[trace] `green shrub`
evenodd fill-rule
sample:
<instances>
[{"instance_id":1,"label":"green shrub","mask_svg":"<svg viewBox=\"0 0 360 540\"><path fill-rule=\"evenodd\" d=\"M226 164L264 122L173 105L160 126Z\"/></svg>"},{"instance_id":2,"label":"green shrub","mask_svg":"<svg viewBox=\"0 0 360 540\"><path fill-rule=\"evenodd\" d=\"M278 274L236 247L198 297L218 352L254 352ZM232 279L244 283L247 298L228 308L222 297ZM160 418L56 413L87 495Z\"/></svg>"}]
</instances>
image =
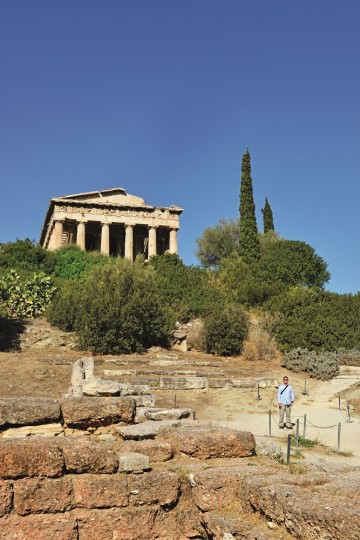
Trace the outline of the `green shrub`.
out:
<instances>
[{"instance_id":1,"label":"green shrub","mask_svg":"<svg viewBox=\"0 0 360 540\"><path fill-rule=\"evenodd\" d=\"M328 380L338 375L339 373L339 356L335 353L324 351L317 352L298 348L284 354L281 365L289 370L296 372L304 371L309 373L311 378L315 378L323 380Z\"/></svg>"},{"instance_id":2,"label":"green shrub","mask_svg":"<svg viewBox=\"0 0 360 540\"><path fill-rule=\"evenodd\" d=\"M350 349L350 350L343 348L339 348L341 349L338 349L337 353L339 360L340 365L343 365L360 367L360 350L356 349Z\"/></svg>"},{"instance_id":3,"label":"green shrub","mask_svg":"<svg viewBox=\"0 0 360 540\"><path fill-rule=\"evenodd\" d=\"M46 312L46 317L48 321L65 331L74 331L76 330L79 317L79 311L82 293L82 283L74 280L57 280L57 291Z\"/></svg>"},{"instance_id":4,"label":"green shrub","mask_svg":"<svg viewBox=\"0 0 360 540\"><path fill-rule=\"evenodd\" d=\"M0 268L5 270L5 274L10 269L14 269L19 273L30 273L43 271L47 273L46 269L47 261L51 259L52 254L28 238L22 240L18 239L14 242L10 242L0 245Z\"/></svg>"},{"instance_id":5,"label":"green shrub","mask_svg":"<svg viewBox=\"0 0 360 540\"><path fill-rule=\"evenodd\" d=\"M331 379L339 374L339 360L336 354L331 352L323 351L316 355L314 360L309 367L310 377L319 379L323 380L327 380Z\"/></svg>"},{"instance_id":6,"label":"green shrub","mask_svg":"<svg viewBox=\"0 0 360 540\"><path fill-rule=\"evenodd\" d=\"M298 372L303 371L308 372L312 363L314 362L316 357L316 353L307 349L296 348L284 354L281 363L282 367L286 367L287 369L297 373Z\"/></svg>"},{"instance_id":7,"label":"green shrub","mask_svg":"<svg viewBox=\"0 0 360 540\"><path fill-rule=\"evenodd\" d=\"M172 325L177 321L186 322L191 318L202 317L207 313L216 305L224 305L225 301L225 296L217 286L212 272L196 267L187 267L176 254L166 254L161 256L152 257L150 261L150 265L155 268L155 282L162 306L167 310L169 321L172 321Z\"/></svg>"},{"instance_id":8,"label":"green shrub","mask_svg":"<svg viewBox=\"0 0 360 540\"><path fill-rule=\"evenodd\" d=\"M247 338L249 322L248 316L244 310L239 306L235 304L222 309L214 310L205 317L205 330L206 350L210 353L222 356L233 356L241 354L243 347L244 340Z\"/></svg>"},{"instance_id":9,"label":"green shrub","mask_svg":"<svg viewBox=\"0 0 360 540\"><path fill-rule=\"evenodd\" d=\"M36 317L42 314L46 309L50 301L56 290L51 281L50 277L41 272L34 275L26 280L23 280L15 270L10 270L0 281L0 296L2 303L2 311L7 317L28 319Z\"/></svg>"},{"instance_id":10,"label":"green shrub","mask_svg":"<svg viewBox=\"0 0 360 540\"><path fill-rule=\"evenodd\" d=\"M78 245L69 245L52 252L52 256L51 263L49 263L48 272L56 278L81 280L87 272L88 272L93 268L103 266L114 260L98 252L90 252L82 250Z\"/></svg>"},{"instance_id":11,"label":"green shrub","mask_svg":"<svg viewBox=\"0 0 360 540\"><path fill-rule=\"evenodd\" d=\"M152 345L160 345L167 346L169 342L169 332L155 287L154 272L151 267L147 267L141 259L137 258L134 263L126 259L119 259L102 267L93 269L85 279L79 303L79 315L76 325L80 346L99 354L112 354L142 352Z\"/></svg>"}]
</instances>

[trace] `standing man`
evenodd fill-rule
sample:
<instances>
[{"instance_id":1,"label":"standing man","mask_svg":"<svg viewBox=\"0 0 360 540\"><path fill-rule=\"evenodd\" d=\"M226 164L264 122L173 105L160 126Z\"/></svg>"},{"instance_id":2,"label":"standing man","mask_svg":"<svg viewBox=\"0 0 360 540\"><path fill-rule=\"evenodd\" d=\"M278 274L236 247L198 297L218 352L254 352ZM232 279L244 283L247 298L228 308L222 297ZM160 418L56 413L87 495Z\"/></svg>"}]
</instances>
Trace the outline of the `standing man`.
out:
<instances>
[{"instance_id":1,"label":"standing man","mask_svg":"<svg viewBox=\"0 0 360 540\"><path fill-rule=\"evenodd\" d=\"M291 408L294 402L295 398L293 390L288 381L288 377L284 375L283 380L283 384L280 385L278 389L278 395L279 417L279 429L284 429L285 426L287 430L288 429L292 429L291 416ZM284 414L286 414L286 425L284 425Z\"/></svg>"}]
</instances>

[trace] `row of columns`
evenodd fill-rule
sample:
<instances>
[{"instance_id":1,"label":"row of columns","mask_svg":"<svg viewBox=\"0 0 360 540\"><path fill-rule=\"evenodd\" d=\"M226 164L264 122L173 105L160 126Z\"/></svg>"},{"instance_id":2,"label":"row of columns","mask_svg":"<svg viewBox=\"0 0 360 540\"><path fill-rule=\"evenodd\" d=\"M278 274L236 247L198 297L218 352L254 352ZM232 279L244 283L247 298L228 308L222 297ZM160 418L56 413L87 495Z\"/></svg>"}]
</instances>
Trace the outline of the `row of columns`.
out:
<instances>
[{"instance_id":1,"label":"row of columns","mask_svg":"<svg viewBox=\"0 0 360 540\"><path fill-rule=\"evenodd\" d=\"M125 257L133 261L134 225L125 225ZM101 237L100 250L104 255L109 255L110 251L110 223L101 223ZM149 226L148 247L148 257L157 255L157 238L156 231L157 227ZM62 246L63 238L63 220L56 220L54 223L54 247L56 249ZM86 222L82 221L77 221L77 244L81 249L85 250L86 227ZM177 229L170 229L169 240L169 249L170 253L178 253L177 233Z\"/></svg>"}]
</instances>

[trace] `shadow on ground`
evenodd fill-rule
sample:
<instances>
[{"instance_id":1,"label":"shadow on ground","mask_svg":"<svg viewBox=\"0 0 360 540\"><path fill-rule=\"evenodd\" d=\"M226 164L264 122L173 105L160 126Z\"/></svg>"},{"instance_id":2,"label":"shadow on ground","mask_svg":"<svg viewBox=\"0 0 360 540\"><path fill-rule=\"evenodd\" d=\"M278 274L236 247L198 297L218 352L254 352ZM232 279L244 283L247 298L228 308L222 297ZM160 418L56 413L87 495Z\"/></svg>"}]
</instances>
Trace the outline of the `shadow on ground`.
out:
<instances>
[{"instance_id":1,"label":"shadow on ground","mask_svg":"<svg viewBox=\"0 0 360 540\"><path fill-rule=\"evenodd\" d=\"M10 319L0 318L0 352L20 351L20 345L21 335L24 331L26 327L26 322L21 319Z\"/></svg>"}]
</instances>

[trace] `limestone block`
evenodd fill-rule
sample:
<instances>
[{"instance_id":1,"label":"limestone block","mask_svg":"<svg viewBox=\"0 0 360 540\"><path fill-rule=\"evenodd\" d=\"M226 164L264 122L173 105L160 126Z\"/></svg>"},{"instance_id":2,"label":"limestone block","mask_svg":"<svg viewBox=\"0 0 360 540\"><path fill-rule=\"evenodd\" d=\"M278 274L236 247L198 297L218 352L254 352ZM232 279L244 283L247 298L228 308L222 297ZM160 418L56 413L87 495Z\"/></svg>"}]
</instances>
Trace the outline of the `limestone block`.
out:
<instances>
[{"instance_id":1,"label":"limestone block","mask_svg":"<svg viewBox=\"0 0 360 540\"><path fill-rule=\"evenodd\" d=\"M57 400L46 398L20 397L22 398L0 398L0 426L11 425L15 425L17 426L51 422L56 422L60 420L60 402Z\"/></svg>"},{"instance_id":2,"label":"limestone block","mask_svg":"<svg viewBox=\"0 0 360 540\"><path fill-rule=\"evenodd\" d=\"M73 477L73 498L74 506L80 508L80 507L92 509L96 508L127 507L129 502L128 491L128 487L126 475L93 475L87 474Z\"/></svg>"},{"instance_id":3,"label":"limestone block","mask_svg":"<svg viewBox=\"0 0 360 540\"><path fill-rule=\"evenodd\" d=\"M0 478L13 478L39 476L57 477L63 472L64 466L64 458L58 443L52 439L35 439L33 440L10 440L0 442Z\"/></svg>"},{"instance_id":4,"label":"limestone block","mask_svg":"<svg viewBox=\"0 0 360 540\"><path fill-rule=\"evenodd\" d=\"M83 397L79 398L69 398L61 400L61 408L64 420L68 426L77 427L108 425L122 422L131 423L135 415L135 401L127 397L124 398L120 397L116 398L110 397Z\"/></svg>"},{"instance_id":5,"label":"limestone block","mask_svg":"<svg viewBox=\"0 0 360 540\"><path fill-rule=\"evenodd\" d=\"M233 379L232 378L231 383L233 387L246 388L255 388L257 387L257 383L255 380L249 379Z\"/></svg>"},{"instance_id":6,"label":"limestone block","mask_svg":"<svg viewBox=\"0 0 360 540\"><path fill-rule=\"evenodd\" d=\"M125 440L134 439L134 440L149 439L154 438L157 434L170 428L178 427L180 425L180 421L173 421L169 420L167 421L153 421L135 425L127 426L116 428L116 432Z\"/></svg>"},{"instance_id":7,"label":"limestone block","mask_svg":"<svg viewBox=\"0 0 360 540\"><path fill-rule=\"evenodd\" d=\"M118 458L116 448L113 444L106 442L99 442L83 437L78 437L71 439L64 439L61 445L64 457L66 471L69 473L82 473L107 474L116 473L118 466Z\"/></svg>"},{"instance_id":8,"label":"limestone block","mask_svg":"<svg viewBox=\"0 0 360 540\"><path fill-rule=\"evenodd\" d=\"M99 378L94 378L83 382L82 387L82 391L84 396L119 396L121 391L120 384L114 381L106 380Z\"/></svg>"},{"instance_id":9,"label":"limestone block","mask_svg":"<svg viewBox=\"0 0 360 540\"><path fill-rule=\"evenodd\" d=\"M144 385L136 384L132 385L128 384L119 384L121 391L121 395L124 396L134 396L147 395L151 394L151 389L150 385Z\"/></svg>"},{"instance_id":10,"label":"limestone block","mask_svg":"<svg viewBox=\"0 0 360 540\"><path fill-rule=\"evenodd\" d=\"M72 489L71 479L64 477L59 479L39 478L26 478L21 480L17 480L14 484L14 504L15 510L19 515L23 515L41 513L50 513L63 512L71 509Z\"/></svg>"},{"instance_id":11,"label":"limestone block","mask_svg":"<svg viewBox=\"0 0 360 540\"><path fill-rule=\"evenodd\" d=\"M181 430L177 429L161 434L161 438L165 440L171 440L172 444L177 448L179 453L200 459L220 458L224 457L229 458L250 456L254 454L256 445L254 437L252 433L239 431L220 427L214 428L198 425L193 426L189 425L183 425Z\"/></svg>"},{"instance_id":12,"label":"limestone block","mask_svg":"<svg viewBox=\"0 0 360 540\"><path fill-rule=\"evenodd\" d=\"M119 452L118 456L119 458L119 471L130 472L137 472L147 470L150 468L150 464L149 457L143 454L135 452Z\"/></svg>"},{"instance_id":13,"label":"limestone block","mask_svg":"<svg viewBox=\"0 0 360 540\"><path fill-rule=\"evenodd\" d=\"M0 517L2 517L9 513L11 509L12 499L12 491L10 483L6 481L0 481Z\"/></svg>"},{"instance_id":14,"label":"limestone block","mask_svg":"<svg viewBox=\"0 0 360 540\"><path fill-rule=\"evenodd\" d=\"M155 440L129 440L121 443L121 451L126 452L138 452L146 455L150 458L150 463L157 462L163 462L168 460L173 457L173 450L171 444L166 442Z\"/></svg>"},{"instance_id":15,"label":"limestone block","mask_svg":"<svg viewBox=\"0 0 360 540\"><path fill-rule=\"evenodd\" d=\"M25 426L17 428L10 428L3 433L3 439L21 439L31 437L40 437L45 438L59 436L64 436L64 430L62 424L56 423L58 424L46 424L34 426Z\"/></svg>"},{"instance_id":16,"label":"limestone block","mask_svg":"<svg viewBox=\"0 0 360 540\"><path fill-rule=\"evenodd\" d=\"M155 404L155 396L151 395L130 395L126 397L133 399L136 403L136 407L153 407Z\"/></svg>"},{"instance_id":17,"label":"limestone block","mask_svg":"<svg viewBox=\"0 0 360 540\"><path fill-rule=\"evenodd\" d=\"M208 380L210 389L211 388L227 388L232 386L232 383L230 379L218 378L209 378Z\"/></svg>"},{"instance_id":18,"label":"limestone block","mask_svg":"<svg viewBox=\"0 0 360 540\"><path fill-rule=\"evenodd\" d=\"M198 389L202 389L208 387L208 381L206 377L160 377L160 389L169 390L175 390Z\"/></svg>"},{"instance_id":19,"label":"limestone block","mask_svg":"<svg viewBox=\"0 0 360 540\"><path fill-rule=\"evenodd\" d=\"M176 504L180 495L180 483L178 475L174 472L162 471L152 471L142 475L133 475L129 476L129 481L130 505L134 506L138 506L160 504L160 506L166 506Z\"/></svg>"},{"instance_id":20,"label":"limestone block","mask_svg":"<svg viewBox=\"0 0 360 540\"><path fill-rule=\"evenodd\" d=\"M144 414L145 418L147 419L156 421L161 420L177 420L183 418L187 418L190 416L191 410L190 408L172 408L170 409L145 409Z\"/></svg>"},{"instance_id":21,"label":"limestone block","mask_svg":"<svg viewBox=\"0 0 360 540\"><path fill-rule=\"evenodd\" d=\"M160 538L161 534L154 534L154 530L155 518L158 511L157 507L153 508L149 507L136 507L134 508L118 508L106 510L78 510L76 514L78 522L79 540L107 540L111 539L122 540L142 540L147 539ZM170 540L171 536L167 537Z\"/></svg>"}]
</instances>

